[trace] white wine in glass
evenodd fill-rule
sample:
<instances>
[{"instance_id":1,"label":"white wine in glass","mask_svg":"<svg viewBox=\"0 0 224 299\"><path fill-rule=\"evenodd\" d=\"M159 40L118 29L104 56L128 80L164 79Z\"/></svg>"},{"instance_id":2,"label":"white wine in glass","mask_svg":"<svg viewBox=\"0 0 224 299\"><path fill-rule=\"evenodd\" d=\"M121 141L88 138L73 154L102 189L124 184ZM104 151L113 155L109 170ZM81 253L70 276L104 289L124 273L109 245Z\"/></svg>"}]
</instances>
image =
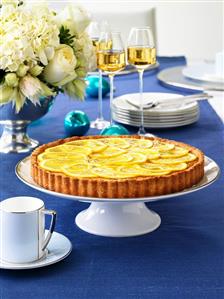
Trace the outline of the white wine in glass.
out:
<instances>
[{"instance_id":1,"label":"white wine in glass","mask_svg":"<svg viewBox=\"0 0 224 299\"><path fill-rule=\"evenodd\" d=\"M99 51L98 54L98 66L102 71L110 73L109 72L115 73L121 70L125 67L126 64L125 59L125 52L123 51L119 51L108 50L104 51Z\"/></svg>"},{"instance_id":2,"label":"white wine in glass","mask_svg":"<svg viewBox=\"0 0 224 299\"><path fill-rule=\"evenodd\" d=\"M113 90L114 88L113 83L114 75L126 67L126 61L125 48L124 48L120 33L118 32L109 32L103 36L102 37L99 42L98 48L97 59L97 64L98 68L104 72L109 75L110 81L110 124L112 127L113 123L111 110L112 112Z\"/></svg>"},{"instance_id":3,"label":"white wine in glass","mask_svg":"<svg viewBox=\"0 0 224 299\"><path fill-rule=\"evenodd\" d=\"M143 99L143 75L144 71L148 66L156 63L156 50L154 45L154 41L152 33L149 27L142 27L140 28L136 27L131 29L128 40L128 47L127 51L128 55L128 63L136 67L138 71L139 75L139 85L140 107L140 125L138 133L141 136L152 136L152 134L146 134L144 126L144 122Z\"/></svg>"},{"instance_id":4,"label":"white wine in glass","mask_svg":"<svg viewBox=\"0 0 224 299\"><path fill-rule=\"evenodd\" d=\"M128 47L128 60L129 64L131 64L137 67L142 68L148 67L149 65L157 63L156 62L156 49L154 48L146 47L142 46L144 47Z\"/></svg>"},{"instance_id":5,"label":"white wine in glass","mask_svg":"<svg viewBox=\"0 0 224 299\"><path fill-rule=\"evenodd\" d=\"M103 116L102 89L102 72L103 71L99 70L99 74L98 93L98 117L93 121L91 121L90 126L91 128L95 128L100 130L108 126L109 124L109 122L105 120ZM104 28L100 29L100 27L105 27L108 26L106 22L103 23L102 26L100 26L97 22L93 21L94 22L91 22L88 28L88 33L92 41L92 43L95 49L96 55L97 57L97 53L98 49L101 30L105 30Z\"/></svg>"}]
</instances>

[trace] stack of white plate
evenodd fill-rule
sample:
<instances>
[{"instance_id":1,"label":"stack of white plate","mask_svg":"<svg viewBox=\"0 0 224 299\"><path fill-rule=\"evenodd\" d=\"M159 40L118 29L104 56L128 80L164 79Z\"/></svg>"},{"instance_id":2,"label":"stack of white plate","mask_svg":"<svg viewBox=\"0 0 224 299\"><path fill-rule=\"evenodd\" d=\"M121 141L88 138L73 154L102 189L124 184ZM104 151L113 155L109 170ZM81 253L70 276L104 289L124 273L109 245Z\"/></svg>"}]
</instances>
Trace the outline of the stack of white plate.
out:
<instances>
[{"instance_id":1,"label":"stack of white plate","mask_svg":"<svg viewBox=\"0 0 224 299\"><path fill-rule=\"evenodd\" d=\"M191 124L196 122L199 118L200 113L199 108L197 101L185 102L178 100L175 104L169 105L159 105L153 108L148 109L144 109L144 123L145 127L152 128L169 128L182 126ZM139 93L129 94L123 95L114 99L112 105L112 116L114 120L120 123L133 126L139 126L140 122ZM143 93L143 106L148 102L155 102L168 103L171 99L183 97L179 94L157 93Z\"/></svg>"}]
</instances>

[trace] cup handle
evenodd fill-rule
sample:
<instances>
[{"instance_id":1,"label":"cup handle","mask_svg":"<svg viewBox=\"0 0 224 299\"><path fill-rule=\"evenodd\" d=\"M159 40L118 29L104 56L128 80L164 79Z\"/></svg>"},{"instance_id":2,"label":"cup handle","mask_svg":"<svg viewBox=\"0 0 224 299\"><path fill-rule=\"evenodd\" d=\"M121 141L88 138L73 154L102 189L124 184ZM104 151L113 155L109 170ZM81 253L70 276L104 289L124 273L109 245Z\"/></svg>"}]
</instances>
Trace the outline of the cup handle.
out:
<instances>
[{"instance_id":1,"label":"cup handle","mask_svg":"<svg viewBox=\"0 0 224 299\"><path fill-rule=\"evenodd\" d=\"M52 210L50 210L44 209L43 212L45 215L50 215L51 217L51 221L49 231L45 240L44 241L43 245L42 250L46 250L45 249L47 246L52 236L53 231L54 231L56 220L56 211Z\"/></svg>"}]
</instances>

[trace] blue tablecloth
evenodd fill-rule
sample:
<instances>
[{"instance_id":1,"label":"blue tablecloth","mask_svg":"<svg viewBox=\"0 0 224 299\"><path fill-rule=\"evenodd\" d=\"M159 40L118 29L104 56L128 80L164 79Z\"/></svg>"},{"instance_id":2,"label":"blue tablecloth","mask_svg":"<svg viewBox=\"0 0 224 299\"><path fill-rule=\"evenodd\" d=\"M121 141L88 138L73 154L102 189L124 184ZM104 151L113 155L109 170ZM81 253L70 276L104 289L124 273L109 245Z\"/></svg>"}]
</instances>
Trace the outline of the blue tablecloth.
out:
<instances>
[{"instance_id":1,"label":"blue tablecloth","mask_svg":"<svg viewBox=\"0 0 224 299\"><path fill-rule=\"evenodd\" d=\"M74 225L74 216L89 205L87 204L49 196L34 190L25 185L17 179L14 173L15 164L26 155L9 154L1 156L1 173L0 180L1 200L11 196L28 195L42 198L45 202L47 208L57 209L58 215L56 231L65 234L71 241L73 245L73 251L67 259L57 264L45 268L27 271L17 271L1 270L0 277L1 299L15 298L19 299L46 298L104 299L109 298L131 298L170 299L174 298L183 299L195 298L218 299L224 298L224 244L223 229L224 217L223 178L207 188L189 195L150 204L151 208L158 212L163 220L159 229L152 233L140 237L124 238L108 238L91 235L80 230ZM196 124L180 128L163 130L152 130L157 136L184 141L200 148L223 167L224 157L223 125L207 101L200 104L201 112L200 120ZM63 120L66 113L73 109L84 110L92 120L97 116L97 101L93 99L88 99L83 103L74 102L63 96L58 97L52 109L45 117L31 126L29 130L30 136L38 139L42 144L55 139L65 137L63 126ZM115 77L116 96L130 92L136 92L138 88L137 74ZM144 91L174 92L158 84L156 77L157 71L144 73ZM182 56L174 58L160 58L160 69L185 64L185 60ZM104 101L105 116L108 117L108 108L109 102L107 97ZM96 130L90 130L88 134L97 134ZM138 129L132 129L133 134Z\"/></svg>"}]
</instances>

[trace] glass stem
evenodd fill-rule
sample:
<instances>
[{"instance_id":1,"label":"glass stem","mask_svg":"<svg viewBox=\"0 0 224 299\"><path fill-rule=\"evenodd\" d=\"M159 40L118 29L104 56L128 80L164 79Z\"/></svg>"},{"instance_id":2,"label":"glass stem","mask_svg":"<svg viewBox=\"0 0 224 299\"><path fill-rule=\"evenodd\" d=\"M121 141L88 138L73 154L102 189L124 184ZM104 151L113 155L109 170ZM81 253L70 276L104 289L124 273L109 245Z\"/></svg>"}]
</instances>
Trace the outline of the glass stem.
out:
<instances>
[{"instance_id":1,"label":"glass stem","mask_svg":"<svg viewBox=\"0 0 224 299\"><path fill-rule=\"evenodd\" d=\"M102 103L102 72L103 71L99 70L99 76L98 91L98 118L99 120L103 120L103 116Z\"/></svg>"},{"instance_id":2,"label":"glass stem","mask_svg":"<svg viewBox=\"0 0 224 299\"><path fill-rule=\"evenodd\" d=\"M143 76L144 70L142 69L138 69L139 79L139 95L140 111L140 125L138 133L138 135L145 135L146 133L144 127L144 119L143 102Z\"/></svg>"},{"instance_id":3,"label":"glass stem","mask_svg":"<svg viewBox=\"0 0 224 299\"><path fill-rule=\"evenodd\" d=\"M116 74L111 73L110 75L109 73L110 83L110 125L114 124L113 123L112 114L112 104L113 100L114 84L114 75Z\"/></svg>"}]
</instances>

